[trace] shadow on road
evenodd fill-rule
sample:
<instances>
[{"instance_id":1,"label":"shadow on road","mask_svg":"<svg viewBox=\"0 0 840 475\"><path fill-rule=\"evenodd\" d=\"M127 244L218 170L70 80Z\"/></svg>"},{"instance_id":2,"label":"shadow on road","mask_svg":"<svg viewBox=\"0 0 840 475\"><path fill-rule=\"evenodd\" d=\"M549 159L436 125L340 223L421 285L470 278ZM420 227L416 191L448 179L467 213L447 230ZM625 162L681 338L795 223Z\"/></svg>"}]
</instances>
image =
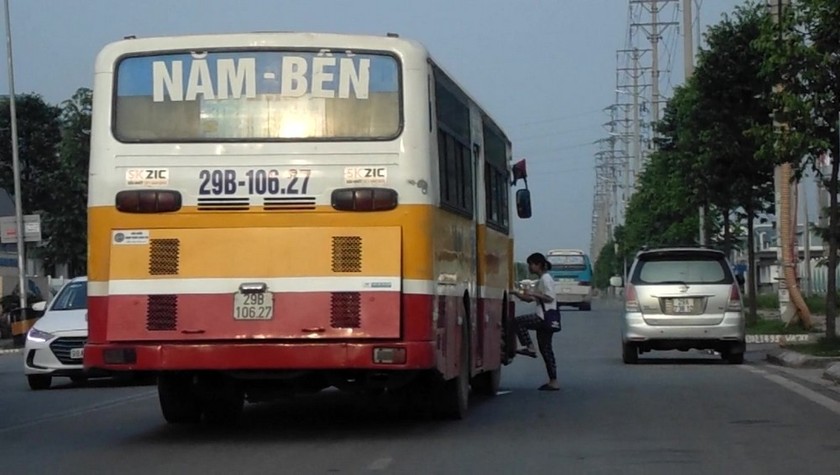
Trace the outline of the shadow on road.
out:
<instances>
[{"instance_id":1,"label":"shadow on road","mask_svg":"<svg viewBox=\"0 0 840 475\"><path fill-rule=\"evenodd\" d=\"M157 444L163 443L191 445L197 442L224 442L309 441L325 443L347 439L362 440L384 440L403 437L412 432L427 433L462 424L458 422L436 417L420 409L407 407L399 401L387 396L363 396L328 390L315 395L303 396L268 403L248 404L240 420L231 425L216 426L205 423L190 425L168 425L162 419L160 426L137 437L135 442ZM471 412L477 410L492 398L470 398Z\"/></svg>"},{"instance_id":2,"label":"shadow on road","mask_svg":"<svg viewBox=\"0 0 840 475\"><path fill-rule=\"evenodd\" d=\"M716 366L720 365L727 366L729 363L717 357L710 356L705 358L697 357L684 357L680 358L672 357L647 357L649 358L640 357L637 364L641 366L647 365L651 366L662 365L684 366L693 365Z\"/></svg>"},{"instance_id":3,"label":"shadow on road","mask_svg":"<svg viewBox=\"0 0 840 475\"><path fill-rule=\"evenodd\" d=\"M53 391L68 390L86 388L94 389L156 386L156 380L154 376L135 376L133 377L101 377L88 379L82 382L74 382L67 378L61 377L57 377L53 379L53 383L49 390Z\"/></svg>"}]
</instances>

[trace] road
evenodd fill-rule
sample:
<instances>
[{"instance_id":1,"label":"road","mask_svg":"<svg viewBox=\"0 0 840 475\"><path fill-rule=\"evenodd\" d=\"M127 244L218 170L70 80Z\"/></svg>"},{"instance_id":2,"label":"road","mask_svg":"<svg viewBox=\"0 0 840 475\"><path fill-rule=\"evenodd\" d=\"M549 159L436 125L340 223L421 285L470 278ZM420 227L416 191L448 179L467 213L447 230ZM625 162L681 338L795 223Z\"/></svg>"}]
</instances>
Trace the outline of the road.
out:
<instances>
[{"instance_id":1,"label":"road","mask_svg":"<svg viewBox=\"0 0 840 475\"><path fill-rule=\"evenodd\" d=\"M330 392L304 399L249 406L239 426L228 429L168 426L161 420L154 386L137 386L101 381L81 388L61 382L51 391L29 392L22 375L19 355L0 355L0 473L31 473L193 473L197 474L264 473L312 474L377 472L414 474L515 473L623 474L708 473L838 475L840 468L840 392L761 364L759 354L750 354L744 367L726 365L710 354L676 352L649 357L637 366L625 366L620 361L618 310L600 305L591 312L564 312L564 331L555 337L563 389L556 393L535 391L545 378L543 362L521 357L505 369L501 394L491 399L474 401L468 419L459 422L422 420L401 415L386 404Z\"/></svg>"}]
</instances>

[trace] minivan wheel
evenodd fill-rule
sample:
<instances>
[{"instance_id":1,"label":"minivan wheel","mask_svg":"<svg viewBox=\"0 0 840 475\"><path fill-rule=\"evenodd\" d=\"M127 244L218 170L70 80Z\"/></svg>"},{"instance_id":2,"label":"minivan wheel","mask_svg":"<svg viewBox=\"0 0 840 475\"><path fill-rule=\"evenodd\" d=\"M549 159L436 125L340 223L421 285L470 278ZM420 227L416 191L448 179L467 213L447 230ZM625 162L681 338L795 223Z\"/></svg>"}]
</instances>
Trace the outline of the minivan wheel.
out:
<instances>
[{"instance_id":1,"label":"minivan wheel","mask_svg":"<svg viewBox=\"0 0 840 475\"><path fill-rule=\"evenodd\" d=\"M732 353L726 352L721 355L723 359L725 359L728 363L733 364L743 364L744 360L744 352Z\"/></svg>"},{"instance_id":2,"label":"minivan wheel","mask_svg":"<svg viewBox=\"0 0 840 475\"><path fill-rule=\"evenodd\" d=\"M638 356L639 354L638 349L635 344L623 342L622 344L623 362L626 364L638 364Z\"/></svg>"}]
</instances>

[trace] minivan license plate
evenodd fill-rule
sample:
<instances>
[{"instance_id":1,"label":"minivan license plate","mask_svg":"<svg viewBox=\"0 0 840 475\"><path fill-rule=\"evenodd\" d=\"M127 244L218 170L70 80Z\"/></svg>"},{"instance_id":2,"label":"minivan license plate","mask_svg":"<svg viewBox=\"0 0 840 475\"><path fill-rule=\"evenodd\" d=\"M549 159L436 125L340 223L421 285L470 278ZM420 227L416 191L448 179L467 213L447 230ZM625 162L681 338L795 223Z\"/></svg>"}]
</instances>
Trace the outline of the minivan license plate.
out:
<instances>
[{"instance_id":1,"label":"minivan license plate","mask_svg":"<svg viewBox=\"0 0 840 475\"><path fill-rule=\"evenodd\" d=\"M694 299L678 298L673 300L673 309L674 313L694 313Z\"/></svg>"}]
</instances>

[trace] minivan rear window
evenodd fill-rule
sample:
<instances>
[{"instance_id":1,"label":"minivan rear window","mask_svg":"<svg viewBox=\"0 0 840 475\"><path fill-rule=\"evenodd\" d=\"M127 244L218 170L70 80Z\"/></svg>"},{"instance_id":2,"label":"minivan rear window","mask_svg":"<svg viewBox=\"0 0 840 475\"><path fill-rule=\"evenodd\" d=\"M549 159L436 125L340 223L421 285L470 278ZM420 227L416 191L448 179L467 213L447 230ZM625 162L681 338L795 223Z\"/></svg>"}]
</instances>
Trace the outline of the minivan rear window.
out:
<instances>
[{"instance_id":1,"label":"minivan rear window","mask_svg":"<svg viewBox=\"0 0 840 475\"><path fill-rule=\"evenodd\" d=\"M653 256L641 259L638 263L631 283L652 285L661 284L733 284L733 278L727 267L725 259L717 259L707 256L698 256L681 255L677 256Z\"/></svg>"}]
</instances>

